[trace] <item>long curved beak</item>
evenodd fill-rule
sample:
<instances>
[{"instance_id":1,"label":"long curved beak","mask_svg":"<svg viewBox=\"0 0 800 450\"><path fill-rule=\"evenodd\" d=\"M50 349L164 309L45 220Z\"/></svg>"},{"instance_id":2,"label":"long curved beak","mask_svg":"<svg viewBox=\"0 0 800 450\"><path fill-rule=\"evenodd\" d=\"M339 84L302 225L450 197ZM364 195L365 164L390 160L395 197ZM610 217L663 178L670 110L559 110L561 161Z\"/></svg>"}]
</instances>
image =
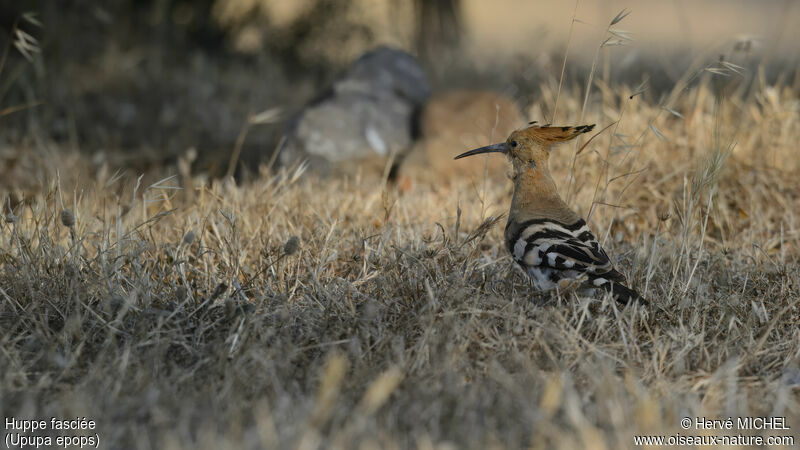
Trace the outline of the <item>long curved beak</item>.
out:
<instances>
[{"instance_id":1,"label":"long curved beak","mask_svg":"<svg viewBox=\"0 0 800 450\"><path fill-rule=\"evenodd\" d=\"M461 154L455 157L454 159L458 159L479 154L490 153L507 153L507 147L504 142L471 150Z\"/></svg>"}]
</instances>

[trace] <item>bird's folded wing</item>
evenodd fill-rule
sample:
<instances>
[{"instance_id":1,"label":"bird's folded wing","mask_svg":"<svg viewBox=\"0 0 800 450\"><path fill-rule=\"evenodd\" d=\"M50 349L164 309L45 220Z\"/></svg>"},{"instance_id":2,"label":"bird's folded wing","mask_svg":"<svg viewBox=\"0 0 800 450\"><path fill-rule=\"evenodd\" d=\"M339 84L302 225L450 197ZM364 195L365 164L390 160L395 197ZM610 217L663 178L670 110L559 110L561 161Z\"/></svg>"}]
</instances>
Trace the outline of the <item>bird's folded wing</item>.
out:
<instances>
[{"instance_id":1,"label":"bird's folded wing","mask_svg":"<svg viewBox=\"0 0 800 450\"><path fill-rule=\"evenodd\" d=\"M592 276L601 276L612 281L624 282L624 276L615 270L609 258L583 220L570 225L562 224L558 222L539 219L525 224L521 227L521 231L515 240L512 252L516 261L524 266L549 268L557 270L568 270L582 272Z\"/></svg>"}]
</instances>

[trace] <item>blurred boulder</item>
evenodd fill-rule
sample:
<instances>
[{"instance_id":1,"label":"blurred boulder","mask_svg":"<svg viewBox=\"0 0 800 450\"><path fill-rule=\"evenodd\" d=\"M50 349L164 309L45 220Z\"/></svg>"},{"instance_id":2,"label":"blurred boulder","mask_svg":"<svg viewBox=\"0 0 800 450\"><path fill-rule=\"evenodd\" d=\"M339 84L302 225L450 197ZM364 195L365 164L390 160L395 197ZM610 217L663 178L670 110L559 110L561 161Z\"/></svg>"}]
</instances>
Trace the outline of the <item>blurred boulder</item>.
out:
<instances>
[{"instance_id":1,"label":"blurred boulder","mask_svg":"<svg viewBox=\"0 0 800 450\"><path fill-rule=\"evenodd\" d=\"M506 158L499 155L488 155L484 157L475 157L454 161L455 156L465 151L495 143L505 141L509 134L526 123L525 116L513 99L501 94L489 91L473 90L457 90L434 95L426 105L421 115L420 124L422 139L402 168L405 173L418 170L433 171L439 179L454 176L466 178L476 178L483 177L488 163L488 176L493 177L505 177L508 168Z\"/></svg>"},{"instance_id":2,"label":"blurred boulder","mask_svg":"<svg viewBox=\"0 0 800 450\"><path fill-rule=\"evenodd\" d=\"M341 163L377 157L384 161L392 155L399 161L411 147L415 138L414 133L418 113L431 92L424 73L414 56L402 51L385 47L380 47L361 56L325 91L301 110L289 123L285 136L285 141L280 150L280 161L285 165L307 158L313 169L324 172Z\"/></svg>"}]
</instances>

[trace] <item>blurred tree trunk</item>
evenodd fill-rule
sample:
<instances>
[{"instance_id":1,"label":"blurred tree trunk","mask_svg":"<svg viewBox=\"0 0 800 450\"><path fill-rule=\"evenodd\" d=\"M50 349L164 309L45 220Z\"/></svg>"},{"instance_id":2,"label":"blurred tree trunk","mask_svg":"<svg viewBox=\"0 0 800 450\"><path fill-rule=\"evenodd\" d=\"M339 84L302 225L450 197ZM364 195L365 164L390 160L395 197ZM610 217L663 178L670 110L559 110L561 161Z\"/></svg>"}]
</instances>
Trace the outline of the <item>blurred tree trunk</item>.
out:
<instances>
[{"instance_id":1,"label":"blurred tree trunk","mask_svg":"<svg viewBox=\"0 0 800 450\"><path fill-rule=\"evenodd\" d=\"M416 45L420 58L427 63L437 62L448 56L459 47L461 33L461 20L462 0L415 0L416 24Z\"/></svg>"}]
</instances>

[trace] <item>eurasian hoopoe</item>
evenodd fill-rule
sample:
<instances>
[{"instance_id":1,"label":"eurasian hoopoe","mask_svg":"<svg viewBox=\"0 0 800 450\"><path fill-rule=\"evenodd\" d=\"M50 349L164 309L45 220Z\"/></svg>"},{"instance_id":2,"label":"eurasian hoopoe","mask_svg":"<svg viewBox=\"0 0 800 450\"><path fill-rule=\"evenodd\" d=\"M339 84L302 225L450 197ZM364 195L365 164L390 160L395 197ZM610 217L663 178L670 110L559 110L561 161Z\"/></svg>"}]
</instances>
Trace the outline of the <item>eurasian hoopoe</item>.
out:
<instances>
[{"instance_id":1,"label":"eurasian hoopoe","mask_svg":"<svg viewBox=\"0 0 800 450\"><path fill-rule=\"evenodd\" d=\"M633 299L645 301L639 294L625 286L625 277L616 270L584 220L571 210L558 194L549 170L548 159L551 146L574 138L593 129L594 125L571 127L536 126L534 121L529 127L513 132L505 142L476 149L458 155L455 159L480 154L496 152L506 154L513 165L514 190L505 235L506 245L515 260L530 277L537 289L544 291L577 287L582 290L603 289L610 292L618 301L626 303Z\"/></svg>"}]
</instances>

